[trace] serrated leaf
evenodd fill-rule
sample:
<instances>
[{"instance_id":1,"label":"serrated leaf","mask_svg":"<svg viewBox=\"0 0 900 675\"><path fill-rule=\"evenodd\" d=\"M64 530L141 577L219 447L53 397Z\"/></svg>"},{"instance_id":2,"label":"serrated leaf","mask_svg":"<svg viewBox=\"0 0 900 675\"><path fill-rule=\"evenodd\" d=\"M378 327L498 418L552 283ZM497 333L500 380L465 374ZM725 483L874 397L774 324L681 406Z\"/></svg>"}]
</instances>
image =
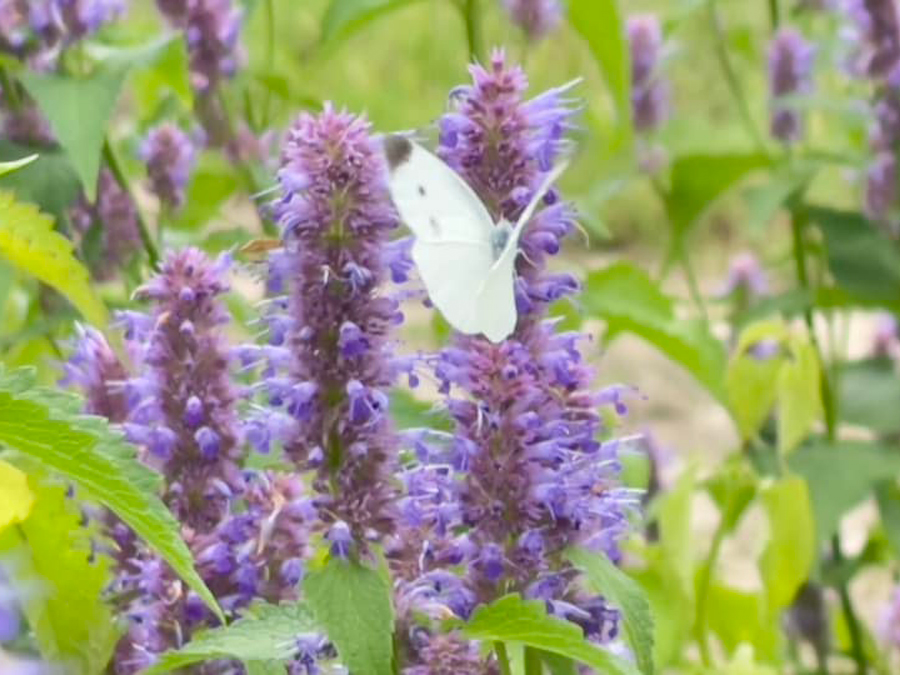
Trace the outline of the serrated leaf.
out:
<instances>
[{"instance_id":1,"label":"serrated leaf","mask_svg":"<svg viewBox=\"0 0 900 675\"><path fill-rule=\"evenodd\" d=\"M94 675L103 672L119 636L110 608L101 599L111 580L106 558L92 554L91 530L83 526L77 504L66 496L65 487L42 484L32 481L31 488L37 497L33 510L27 519L15 528L9 528L0 535L0 566L16 588L21 590L21 606L43 656L47 661L67 666L67 671L79 675Z\"/></svg>"},{"instance_id":2,"label":"serrated leaf","mask_svg":"<svg viewBox=\"0 0 900 675\"><path fill-rule=\"evenodd\" d=\"M390 582L384 575L357 562L330 558L322 568L309 572L303 582L304 594L315 617L337 649L340 661L351 671L367 675L392 675L394 615L391 600Z\"/></svg>"},{"instance_id":3,"label":"serrated leaf","mask_svg":"<svg viewBox=\"0 0 900 675\"><path fill-rule=\"evenodd\" d=\"M17 202L11 194L0 191L0 254L21 269L51 286L71 301L88 320L98 326L105 327L107 320L107 309L92 288L88 270L75 258L72 243L53 229L53 220L32 205Z\"/></svg>"},{"instance_id":4,"label":"serrated leaf","mask_svg":"<svg viewBox=\"0 0 900 675\"><path fill-rule=\"evenodd\" d=\"M765 155L753 153L749 154L698 154L686 155L676 158L671 167L671 189L667 201L666 208L675 239L680 241L689 232L709 206L728 190L754 171L767 166L769 161Z\"/></svg>"},{"instance_id":5,"label":"serrated leaf","mask_svg":"<svg viewBox=\"0 0 900 675\"><path fill-rule=\"evenodd\" d=\"M779 370L777 383L778 397L778 439L779 451L783 454L791 453L806 436L815 422L822 415L821 383L821 372L817 352L814 346L807 340L793 339L791 343L791 358L786 359Z\"/></svg>"},{"instance_id":6,"label":"serrated leaf","mask_svg":"<svg viewBox=\"0 0 900 675\"><path fill-rule=\"evenodd\" d=\"M759 561L759 565L767 597L767 607L772 615L791 604L798 588L807 580L816 557L815 525L806 481L799 477L788 477L780 480L762 491L762 501L769 520L769 541Z\"/></svg>"},{"instance_id":7,"label":"serrated leaf","mask_svg":"<svg viewBox=\"0 0 900 675\"><path fill-rule=\"evenodd\" d=\"M788 459L788 464L792 470L806 479L815 519L815 529L819 546L825 545L838 528L841 519L846 512L873 494L876 484L900 476L900 456L892 449L876 443L856 441L843 441L835 444L820 442L801 448Z\"/></svg>"},{"instance_id":8,"label":"serrated leaf","mask_svg":"<svg viewBox=\"0 0 900 675\"><path fill-rule=\"evenodd\" d=\"M654 627L648 600L639 584L617 567L602 553L592 553L582 549L573 549L568 552L567 558L584 573L590 589L594 592L600 594L611 604L621 611L625 633L640 670L646 675L652 675L654 670L653 655L653 639Z\"/></svg>"},{"instance_id":9,"label":"serrated leaf","mask_svg":"<svg viewBox=\"0 0 900 675\"><path fill-rule=\"evenodd\" d=\"M692 374L713 396L724 402L726 398L723 375L726 367L726 356L723 346L711 333L705 322L678 320L673 309L674 303L644 271L627 262L619 262L589 275L585 283L585 292L581 299L586 313L606 320L610 331L616 333L623 331L631 332L646 340Z\"/></svg>"},{"instance_id":10,"label":"serrated leaf","mask_svg":"<svg viewBox=\"0 0 900 675\"><path fill-rule=\"evenodd\" d=\"M34 153L19 159L10 161L0 162L0 176L2 176L16 171L30 164L38 159L38 154Z\"/></svg>"},{"instance_id":11,"label":"serrated leaf","mask_svg":"<svg viewBox=\"0 0 900 675\"><path fill-rule=\"evenodd\" d=\"M163 653L152 666L143 671L141 675L159 675L194 664L217 659L233 659L256 663L256 672L269 672L280 667L283 674L284 669L280 662L290 659L297 652L297 638L302 635L318 632L311 611L303 604L278 606L272 605L258 605L252 608L245 617L228 626L203 631L196 634L192 640L177 650Z\"/></svg>"},{"instance_id":12,"label":"serrated leaf","mask_svg":"<svg viewBox=\"0 0 900 675\"><path fill-rule=\"evenodd\" d=\"M116 67L98 67L90 77L76 79L51 73L23 72L20 76L21 81L50 123L52 129L79 176L85 193L90 203L95 200L102 148L112 114L117 103L128 67L120 65Z\"/></svg>"},{"instance_id":13,"label":"serrated leaf","mask_svg":"<svg viewBox=\"0 0 900 675\"><path fill-rule=\"evenodd\" d=\"M63 476L92 498L107 506L153 548L173 569L219 616L223 616L213 596L194 568L191 553L180 536L180 526L155 493L159 477L135 459L135 449L103 419L79 414L81 403L78 396L34 385L33 369L0 370L0 444L16 452L17 457L48 472Z\"/></svg>"},{"instance_id":14,"label":"serrated leaf","mask_svg":"<svg viewBox=\"0 0 900 675\"><path fill-rule=\"evenodd\" d=\"M345 38L371 21L383 15L417 1L418 0L331 0L323 17L321 27L321 39L324 44L339 39Z\"/></svg>"},{"instance_id":15,"label":"serrated leaf","mask_svg":"<svg viewBox=\"0 0 900 675\"><path fill-rule=\"evenodd\" d=\"M69 207L81 194L80 181L66 155L58 149L50 149L12 143L4 140L0 140L0 159L9 159L21 157L27 154L39 153L37 160L13 173L0 177L0 189L8 190L15 194L19 201L36 204L43 211L53 216L60 222L64 222Z\"/></svg>"},{"instance_id":16,"label":"serrated leaf","mask_svg":"<svg viewBox=\"0 0 900 675\"><path fill-rule=\"evenodd\" d=\"M625 129L630 128L631 114L631 78L630 53L622 14L616 0L569 0L568 7L569 21L585 40L598 64L613 98L620 128Z\"/></svg>"},{"instance_id":17,"label":"serrated leaf","mask_svg":"<svg viewBox=\"0 0 900 675\"><path fill-rule=\"evenodd\" d=\"M0 533L9 525L24 521L31 511L34 501L34 496L28 486L27 475L0 459L0 495L4 496L0 504Z\"/></svg>"},{"instance_id":18,"label":"serrated leaf","mask_svg":"<svg viewBox=\"0 0 900 675\"><path fill-rule=\"evenodd\" d=\"M467 637L486 642L512 642L534 647L576 660L607 675L637 675L638 671L635 666L586 640L580 627L573 623L547 615L544 602L538 601L525 601L517 594L509 594L488 605L479 607L462 630Z\"/></svg>"}]
</instances>

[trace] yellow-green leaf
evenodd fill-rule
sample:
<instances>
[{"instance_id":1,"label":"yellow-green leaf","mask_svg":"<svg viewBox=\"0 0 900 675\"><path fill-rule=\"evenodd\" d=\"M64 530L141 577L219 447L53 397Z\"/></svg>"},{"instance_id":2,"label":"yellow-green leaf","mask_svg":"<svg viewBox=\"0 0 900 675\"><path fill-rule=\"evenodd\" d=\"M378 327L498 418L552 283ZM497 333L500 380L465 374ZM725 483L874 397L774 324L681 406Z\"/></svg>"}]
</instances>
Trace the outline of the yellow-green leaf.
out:
<instances>
[{"instance_id":1,"label":"yellow-green leaf","mask_svg":"<svg viewBox=\"0 0 900 675\"><path fill-rule=\"evenodd\" d=\"M779 401L778 428L779 451L785 455L794 450L806 436L814 422L822 415L822 405L820 384L821 374L816 348L807 340L792 340L791 351L792 358L785 361L778 374L778 397Z\"/></svg>"},{"instance_id":2,"label":"yellow-green leaf","mask_svg":"<svg viewBox=\"0 0 900 675\"><path fill-rule=\"evenodd\" d=\"M3 498L0 502L0 531L11 524L21 522L27 518L34 503L34 496L28 486L27 476L16 468L5 462L0 461L0 494Z\"/></svg>"},{"instance_id":3,"label":"yellow-green leaf","mask_svg":"<svg viewBox=\"0 0 900 675\"><path fill-rule=\"evenodd\" d=\"M88 270L75 258L72 243L53 229L53 220L33 205L19 202L9 193L0 191L0 254L17 266L55 289L63 295L93 324L104 327L108 318L106 307L91 287Z\"/></svg>"}]
</instances>

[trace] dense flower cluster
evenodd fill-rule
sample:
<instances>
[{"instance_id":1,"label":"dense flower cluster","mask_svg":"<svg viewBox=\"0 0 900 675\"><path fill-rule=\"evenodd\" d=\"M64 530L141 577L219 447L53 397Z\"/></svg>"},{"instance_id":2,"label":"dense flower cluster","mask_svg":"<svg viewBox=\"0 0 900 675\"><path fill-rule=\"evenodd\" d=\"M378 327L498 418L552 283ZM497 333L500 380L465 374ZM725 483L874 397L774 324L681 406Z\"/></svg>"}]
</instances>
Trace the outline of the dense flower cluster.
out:
<instances>
[{"instance_id":1,"label":"dense flower cluster","mask_svg":"<svg viewBox=\"0 0 900 675\"><path fill-rule=\"evenodd\" d=\"M660 77L658 71L663 41L661 25L655 15L646 14L629 17L627 27L631 58L632 100L632 115L635 128L641 132L648 132L658 128L669 116L669 94L668 83Z\"/></svg>"},{"instance_id":2,"label":"dense flower cluster","mask_svg":"<svg viewBox=\"0 0 900 675\"><path fill-rule=\"evenodd\" d=\"M165 123L151 130L142 144L140 154L146 165L152 190L166 208L177 208L183 203L185 190L196 157L196 148L190 136L173 124Z\"/></svg>"},{"instance_id":3,"label":"dense flower cluster","mask_svg":"<svg viewBox=\"0 0 900 675\"><path fill-rule=\"evenodd\" d=\"M503 0L503 4L510 16L511 20L523 30L529 40L536 41L542 38L552 31L560 22L562 18L562 9L559 0Z\"/></svg>"},{"instance_id":4,"label":"dense flower cluster","mask_svg":"<svg viewBox=\"0 0 900 675\"><path fill-rule=\"evenodd\" d=\"M101 233L99 250L95 256L96 264L92 265L92 273L99 279L104 280L110 278L122 266L128 263L141 248L141 237L138 222L137 208L129 193L121 186L109 169L103 167L98 178L96 203L90 204L83 195L70 210L70 217L74 227L83 239L89 236L94 228L98 228Z\"/></svg>"},{"instance_id":5,"label":"dense flower cluster","mask_svg":"<svg viewBox=\"0 0 900 675\"><path fill-rule=\"evenodd\" d=\"M807 93L812 89L811 75L815 51L799 32L791 28L782 28L775 36L770 46L769 57L769 83L772 106L770 129L773 136L784 143L794 143L803 136L803 120L796 107L783 101L784 97Z\"/></svg>"},{"instance_id":6,"label":"dense flower cluster","mask_svg":"<svg viewBox=\"0 0 900 675\"><path fill-rule=\"evenodd\" d=\"M192 85L201 94L208 94L223 80L233 76L242 57L239 45L240 32L243 16L235 0L156 0L159 9L173 25L184 30L189 56Z\"/></svg>"},{"instance_id":7,"label":"dense flower cluster","mask_svg":"<svg viewBox=\"0 0 900 675\"><path fill-rule=\"evenodd\" d=\"M888 76L895 70L900 59L900 16L895 0L846 0L846 10L854 22L859 33L859 66L862 72L872 77L880 78Z\"/></svg>"},{"instance_id":8,"label":"dense flower cluster","mask_svg":"<svg viewBox=\"0 0 900 675\"><path fill-rule=\"evenodd\" d=\"M282 152L282 166L278 174L283 197L273 207L282 230L284 250L273 264L273 275L281 279L285 295L275 298L269 318L270 344L259 354L268 360L267 376L262 385L274 411L253 421L248 432L257 448L266 451L273 438L281 441L289 457L300 470L314 469L317 507L335 550L345 553L351 541L361 545L390 531L395 490L391 479L398 446L387 416L387 390L395 380L401 364L392 356L391 331L402 319L397 303L379 290L389 273L384 252L388 237L397 224L387 193L385 160L364 119L329 107L320 116L302 115L290 130Z\"/></svg>"},{"instance_id":9,"label":"dense flower cluster","mask_svg":"<svg viewBox=\"0 0 900 675\"><path fill-rule=\"evenodd\" d=\"M407 494L400 505L407 528L392 553L399 582L398 612L407 623L405 635L413 662L406 672L411 675L434 675L445 672L436 655L466 665L465 673L496 673L497 663L483 660L477 649L457 636L434 635L409 617L416 612L435 618L451 615L467 618L476 607L512 590L544 601L551 613L579 624L588 638L605 642L617 633L617 615L601 598L581 592L574 582L577 575L560 553L576 543L618 558L617 542L626 528L625 512L632 498L617 488L617 441L599 442L602 424L598 408L611 403L623 410L620 388L593 393L589 388L592 377L579 352L580 334L558 332L546 315L549 303L578 289L574 278L546 273L545 259L559 250L561 240L573 227L573 210L552 191L524 234L519 265L518 299L521 317L515 334L499 345L478 337L457 336L435 359L435 369L455 431L446 436L429 433L415 439L419 464L403 473ZM515 218L560 154L573 111L562 87L525 102L526 77L520 69L507 65L503 52L494 52L488 67L472 66L473 85L455 89L455 110L442 119L440 153L477 191L496 217Z\"/></svg>"}]
</instances>

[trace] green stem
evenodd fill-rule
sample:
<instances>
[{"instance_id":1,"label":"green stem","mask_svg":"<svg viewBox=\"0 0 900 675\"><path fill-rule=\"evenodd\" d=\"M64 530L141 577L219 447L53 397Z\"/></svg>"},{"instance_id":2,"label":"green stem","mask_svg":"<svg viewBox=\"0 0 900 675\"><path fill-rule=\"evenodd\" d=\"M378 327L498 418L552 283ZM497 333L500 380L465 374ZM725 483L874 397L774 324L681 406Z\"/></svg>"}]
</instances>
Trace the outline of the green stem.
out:
<instances>
[{"instance_id":1,"label":"green stem","mask_svg":"<svg viewBox=\"0 0 900 675\"><path fill-rule=\"evenodd\" d=\"M713 665L708 641L707 618L707 606L710 587L713 576L713 571L719 556L726 532L726 524L724 516L714 534L709 553L705 564L701 569L697 594L697 611L695 627L695 636L704 666L709 668Z\"/></svg>"},{"instance_id":2,"label":"green stem","mask_svg":"<svg viewBox=\"0 0 900 675\"><path fill-rule=\"evenodd\" d=\"M777 29L780 23L780 9L779 5L778 0L768 0L770 22L773 29Z\"/></svg>"},{"instance_id":3,"label":"green stem","mask_svg":"<svg viewBox=\"0 0 900 675\"><path fill-rule=\"evenodd\" d=\"M823 360L823 352L815 333L812 309L806 308L804 315L810 338L822 366L821 391L824 407L827 438L832 442L836 440L838 415L834 388ZM864 650L859 620L854 609L846 581L842 579L836 584L841 601L841 605L850 636L851 650L856 666L857 675L864 675L867 671L867 662ZM811 291L805 253L803 234L808 221L808 216L804 210L795 206L791 211L791 221L793 245L793 254L798 282L804 291ZM832 538L831 545L834 562L839 565L843 559L840 536L836 533Z\"/></svg>"},{"instance_id":4,"label":"green stem","mask_svg":"<svg viewBox=\"0 0 900 675\"><path fill-rule=\"evenodd\" d=\"M127 193L135 204L135 212L141 240L147 254L150 265L154 270L158 270L160 258L158 250L149 231L148 227L140 211L137 207L137 203L132 194L126 177L116 156L108 136L104 141L102 150L104 158L111 172L123 191Z\"/></svg>"},{"instance_id":5,"label":"green stem","mask_svg":"<svg viewBox=\"0 0 900 675\"><path fill-rule=\"evenodd\" d=\"M0 66L0 82L4 95L6 95L11 109L14 113L19 110L21 106L21 101L17 87L17 83L10 77L8 72L5 67Z\"/></svg>"},{"instance_id":6,"label":"green stem","mask_svg":"<svg viewBox=\"0 0 900 675\"><path fill-rule=\"evenodd\" d=\"M539 651L533 647L527 646L524 649L524 663L525 675L542 675L543 671L543 666Z\"/></svg>"},{"instance_id":7,"label":"green stem","mask_svg":"<svg viewBox=\"0 0 900 675\"><path fill-rule=\"evenodd\" d=\"M501 672L501 675L512 675L509 658L505 644L501 641L494 642L494 650L497 657Z\"/></svg>"},{"instance_id":8,"label":"green stem","mask_svg":"<svg viewBox=\"0 0 900 675\"><path fill-rule=\"evenodd\" d=\"M461 7L466 33L470 62L476 62L481 60L481 43L480 16L479 0L463 0Z\"/></svg>"},{"instance_id":9,"label":"green stem","mask_svg":"<svg viewBox=\"0 0 900 675\"><path fill-rule=\"evenodd\" d=\"M767 154L762 137L753 120L748 102L730 59L727 49L727 42L721 20L716 9L715 0L708 0L707 5L709 26L715 38L715 48L716 56L722 70L731 93L738 107L739 113L747 130L762 153Z\"/></svg>"}]
</instances>

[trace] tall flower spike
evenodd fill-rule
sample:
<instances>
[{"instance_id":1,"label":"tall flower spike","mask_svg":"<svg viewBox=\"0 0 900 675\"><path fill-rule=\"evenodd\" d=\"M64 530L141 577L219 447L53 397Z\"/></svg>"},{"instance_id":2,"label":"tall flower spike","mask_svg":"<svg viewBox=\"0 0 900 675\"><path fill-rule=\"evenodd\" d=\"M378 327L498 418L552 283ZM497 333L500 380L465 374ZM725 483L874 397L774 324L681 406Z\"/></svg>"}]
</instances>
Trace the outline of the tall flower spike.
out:
<instances>
[{"instance_id":1,"label":"tall flower spike","mask_svg":"<svg viewBox=\"0 0 900 675\"><path fill-rule=\"evenodd\" d=\"M225 257L212 262L199 250L189 248L169 256L164 262L161 273L140 289L137 295L154 303L150 315L144 319L131 315L121 318L145 368L140 376L128 381L126 388L132 407L127 428L132 440L145 448L147 460L163 472L168 482L167 504L183 523L199 531L206 531L224 517L231 491L240 489L243 483L237 463L242 453L237 441L235 395L229 373L229 351L223 340L223 326L229 318L220 296L229 288L225 277L229 262Z\"/></svg>"},{"instance_id":2,"label":"tall flower spike","mask_svg":"<svg viewBox=\"0 0 900 675\"><path fill-rule=\"evenodd\" d=\"M772 136L784 143L795 143L803 136L803 120L796 107L783 101L787 96L809 93L812 88L811 77L815 51L802 35L792 28L782 28L775 36L770 47L769 56L769 82L772 108L770 128Z\"/></svg>"},{"instance_id":3,"label":"tall flower spike","mask_svg":"<svg viewBox=\"0 0 900 675\"><path fill-rule=\"evenodd\" d=\"M655 130L669 118L669 95L668 84L658 73L663 43L662 28L656 15L646 14L629 17L627 23L627 32L629 40L631 59L632 101L632 115L635 128L640 132L649 132Z\"/></svg>"},{"instance_id":4,"label":"tall flower spike","mask_svg":"<svg viewBox=\"0 0 900 675\"><path fill-rule=\"evenodd\" d=\"M243 56L239 44L240 31L243 18L242 12L233 0L187 0L182 3L172 0L158 0L159 7L176 26L184 29L188 48L192 85L200 94L207 94L222 81L233 76Z\"/></svg>"},{"instance_id":5,"label":"tall flower spike","mask_svg":"<svg viewBox=\"0 0 900 675\"><path fill-rule=\"evenodd\" d=\"M523 318L512 336L498 345L477 337L459 336L436 357L436 374L456 429L450 438L423 437L415 444L420 466L403 474L408 494L400 504L403 525L418 533L389 552L398 578L400 624L415 660L413 673L439 673L427 658L448 646L432 626L421 627L410 615L467 617L477 606L512 590L544 601L553 614L577 623L591 640L608 640L617 630L617 616L600 598L581 592L574 583L575 571L563 561L562 550L576 543L619 558L618 541L627 529L626 512L638 500L618 486L618 442L597 440L603 429L598 408L611 404L624 410L621 387L591 392L592 372L582 361L577 334L557 332L555 322L546 318L549 302L578 288L573 278L551 276L544 271L545 259L559 250L562 237L572 229L573 212L554 191L525 231L519 268ZM571 109L556 89L527 102L522 99L528 82L521 70L508 66L502 52L494 52L489 68L472 67L473 85L456 89L456 110L442 120L441 154L478 192L495 215L513 219L564 143ZM450 642L456 655L476 652Z\"/></svg>"},{"instance_id":6,"label":"tall flower spike","mask_svg":"<svg viewBox=\"0 0 900 675\"><path fill-rule=\"evenodd\" d=\"M183 203L185 188L195 161L196 150L190 137L175 125L167 123L157 127L150 132L141 147L141 158L145 162L153 191L163 204L169 208L177 208Z\"/></svg>"},{"instance_id":7,"label":"tall flower spike","mask_svg":"<svg viewBox=\"0 0 900 675\"><path fill-rule=\"evenodd\" d=\"M895 0L847 0L846 7L847 11L859 30L860 36L861 60L860 67L867 75L878 78L887 77L895 70L900 62L900 15Z\"/></svg>"},{"instance_id":8,"label":"tall flower spike","mask_svg":"<svg viewBox=\"0 0 900 675\"><path fill-rule=\"evenodd\" d=\"M530 41L536 41L544 37L557 27L562 18L562 8L558 0L503 0L504 7L509 14L512 21L522 29Z\"/></svg>"},{"instance_id":9,"label":"tall flower spike","mask_svg":"<svg viewBox=\"0 0 900 675\"><path fill-rule=\"evenodd\" d=\"M397 446L387 414L387 390L396 378L398 365L391 353L390 332L402 319L397 303L379 290L388 273L382 251L397 223L386 189L386 165L379 145L371 137L367 120L327 106L321 115L302 114L290 130L282 154L282 166L277 176L283 193L275 208L286 250L277 267L289 293L286 303L274 302L273 307L286 306L287 313L270 317L272 347L285 346L287 358L275 364L264 385L269 401L292 421L292 426L279 422L273 432L282 437L288 455L301 468L317 469L314 485L333 550L344 554L350 540L359 544L390 530L395 495L391 479Z\"/></svg>"}]
</instances>

